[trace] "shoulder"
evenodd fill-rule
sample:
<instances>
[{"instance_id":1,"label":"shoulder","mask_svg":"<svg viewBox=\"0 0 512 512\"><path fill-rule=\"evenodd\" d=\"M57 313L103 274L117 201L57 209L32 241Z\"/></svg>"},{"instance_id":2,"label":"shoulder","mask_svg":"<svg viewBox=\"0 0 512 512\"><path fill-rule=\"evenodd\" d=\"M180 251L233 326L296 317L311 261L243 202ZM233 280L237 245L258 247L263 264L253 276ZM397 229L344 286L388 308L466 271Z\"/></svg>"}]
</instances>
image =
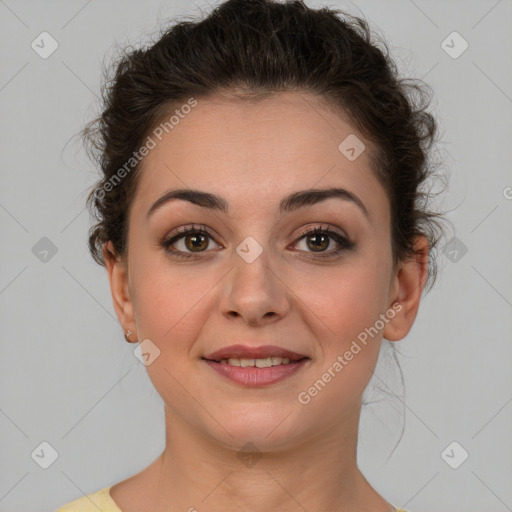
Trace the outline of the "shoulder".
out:
<instances>
[{"instance_id":1,"label":"shoulder","mask_svg":"<svg viewBox=\"0 0 512 512\"><path fill-rule=\"evenodd\" d=\"M98 509L104 512L122 512L109 494L110 487L106 487L91 494L86 495L65 504L53 512L98 512Z\"/></svg>"}]
</instances>

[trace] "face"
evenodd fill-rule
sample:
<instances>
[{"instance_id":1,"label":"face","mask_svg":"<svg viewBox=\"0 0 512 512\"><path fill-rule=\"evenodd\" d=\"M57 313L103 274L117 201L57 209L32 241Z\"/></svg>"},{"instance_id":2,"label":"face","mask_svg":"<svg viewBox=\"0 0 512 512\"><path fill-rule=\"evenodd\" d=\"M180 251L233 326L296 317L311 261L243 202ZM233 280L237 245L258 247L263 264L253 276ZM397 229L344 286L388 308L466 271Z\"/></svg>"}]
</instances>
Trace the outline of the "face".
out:
<instances>
[{"instance_id":1,"label":"face","mask_svg":"<svg viewBox=\"0 0 512 512\"><path fill-rule=\"evenodd\" d=\"M391 251L389 198L370 167L369 144L354 128L314 96L295 93L280 93L256 103L216 98L202 99L145 157L136 193L129 214L128 261L111 258L107 265L117 314L125 330L129 328L140 341L148 339L160 354L145 368L173 420L226 446L242 446L248 441L265 450L288 447L341 427L357 410L376 363L383 334L390 340L403 338L413 323L425 274L422 266L394 268ZM271 344L308 357L280 381L247 385L225 376L203 358L234 343L254 347ZM166 200L151 208L167 192L179 189L192 189L217 196L225 203L225 211L181 199ZM282 201L301 190L343 189L340 195L284 205ZM347 158L338 145L353 134L367 147L355 160ZM393 302L402 300L402 310L392 309ZM253 373L270 369L248 369Z\"/></svg>"}]
</instances>

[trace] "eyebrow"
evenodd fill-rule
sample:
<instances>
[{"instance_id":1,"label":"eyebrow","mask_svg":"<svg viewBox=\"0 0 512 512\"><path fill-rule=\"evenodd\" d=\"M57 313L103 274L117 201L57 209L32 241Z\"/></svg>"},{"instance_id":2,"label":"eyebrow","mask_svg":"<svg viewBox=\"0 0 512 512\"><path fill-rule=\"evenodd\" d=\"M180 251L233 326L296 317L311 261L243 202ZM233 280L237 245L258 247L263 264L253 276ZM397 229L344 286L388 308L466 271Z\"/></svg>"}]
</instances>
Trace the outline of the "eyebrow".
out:
<instances>
[{"instance_id":1,"label":"eyebrow","mask_svg":"<svg viewBox=\"0 0 512 512\"><path fill-rule=\"evenodd\" d=\"M331 188L321 189L317 188L315 189L308 189L292 193L281 200L279 204L279 213L282 214L291 212L307 206L311 206L331 198L337 198L342 200L351 202L359 207L368 219L370 219L369 212L360 198L351 192L343 188ZM175 200L184 200L199 206L227 214L229 205L227 201L223 198L214 194L198 190L186 189L178 189L169 191L159 198L150 208L147 213L147 218L158 209L168 202Z\"/></svg>"}]
</instances>

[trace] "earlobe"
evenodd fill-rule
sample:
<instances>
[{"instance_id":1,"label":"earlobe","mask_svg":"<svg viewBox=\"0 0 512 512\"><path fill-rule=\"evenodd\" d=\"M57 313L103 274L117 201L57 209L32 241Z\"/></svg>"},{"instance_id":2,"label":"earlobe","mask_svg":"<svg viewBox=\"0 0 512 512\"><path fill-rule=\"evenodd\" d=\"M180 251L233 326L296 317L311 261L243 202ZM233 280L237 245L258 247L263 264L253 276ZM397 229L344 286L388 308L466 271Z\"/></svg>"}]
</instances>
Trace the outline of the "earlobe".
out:
<instances>
[{"instance_id":1,"label":"earlobe","mask_svg":"<svg viewBox=\"0 0 512 512\"><path fill-rule=\"evenodd\" d=\"M393 294L390 297L390 309L394 310L395 314L386 325L383 332L383 337L390 341L397 341L403 339L408 333L412 327L418 311L422 293L428 276L428 262L429 246L428 239L423 235L415 237L414 248L415 253L409 258L401 263L394 278ZM397 307L395 303L399 303L401 307Z\"/></svg>"},{"instance_id":2,"label":"earlobe","mask_svg":"<svg viewBox=\"0 0 512 512\"><path fill-rule=\"evenodd\" d=\"M108 275L113 303L116 313L124 332L128 330L136 334L136 327L134 321L133 306L128 287L128 277L125 262L116 253L111 241L107 241L103 247L103 255Z\"/></svg>"}]
</instances>

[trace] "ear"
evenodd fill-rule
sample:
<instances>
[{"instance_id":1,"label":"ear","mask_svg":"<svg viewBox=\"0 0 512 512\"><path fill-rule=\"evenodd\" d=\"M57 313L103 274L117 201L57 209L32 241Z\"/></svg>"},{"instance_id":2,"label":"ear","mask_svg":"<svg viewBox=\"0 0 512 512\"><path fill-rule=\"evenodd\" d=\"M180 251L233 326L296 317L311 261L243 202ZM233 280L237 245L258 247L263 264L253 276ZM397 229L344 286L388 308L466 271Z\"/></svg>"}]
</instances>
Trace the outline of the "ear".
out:
<instances>
[{"instance_id":1,"label":"ear","mask_svg":"<svg viewBox=\"0 0 512 512\"><path fill-rule=\"evenodd\" d=\"M395 310L395 316L389 320L383 331L383 337L390 341L397 341L403 339L411 329L417 314L423 289L425 285L428 275L428 260L429 248L428 239L422 235L415 237L414 247L415 253L408 259L399 264L390 288L392 290L389 299L389 308Z\"/></svg>"},{"instance_id":2,"label":"ear","mask_svg":"<svg viewBox=\"0 0 512 512\"><path fill-rule=\"evenodd\" d=\"M108 273L113 304L118 318L125 334L128 329L134 334L136 340L136 326L134 320L132 300L130 296L128 284L128 276L125 262L120 256L115 254L115 250L111 241L109 241L103 245L103 255Z\"/></svg>"}]
</instances>

